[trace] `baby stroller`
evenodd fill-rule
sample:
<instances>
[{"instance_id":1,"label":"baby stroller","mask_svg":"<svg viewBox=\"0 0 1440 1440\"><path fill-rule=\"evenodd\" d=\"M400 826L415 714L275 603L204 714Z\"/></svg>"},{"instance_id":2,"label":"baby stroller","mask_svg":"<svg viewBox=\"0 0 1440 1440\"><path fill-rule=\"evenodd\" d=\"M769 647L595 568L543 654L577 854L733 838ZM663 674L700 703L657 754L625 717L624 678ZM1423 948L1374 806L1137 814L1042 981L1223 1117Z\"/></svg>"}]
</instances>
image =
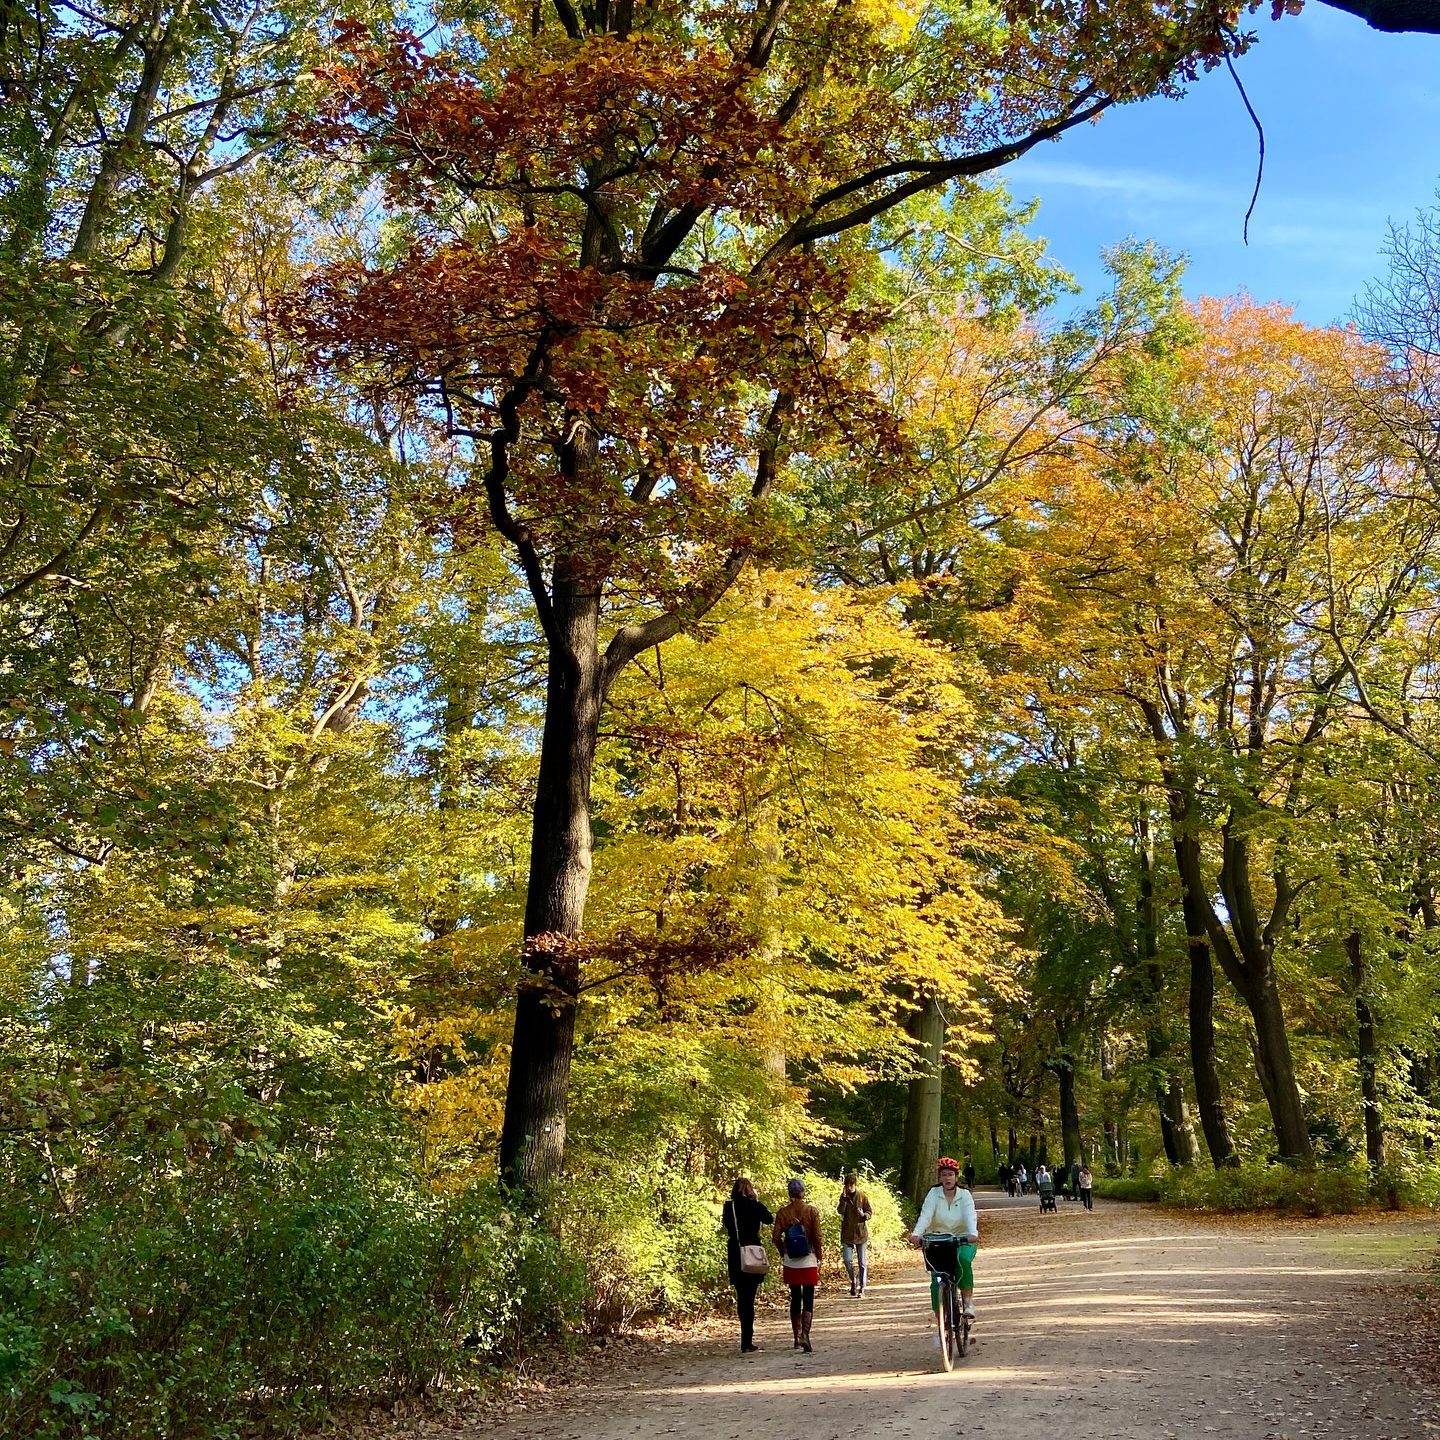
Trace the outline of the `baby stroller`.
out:
<instances>
[{"instance_id":1,"label":"baby stroller","mask_svg":"<svg viewBox=\"0 0 1440 1440\"><path fill-rule=\"evenodd\" d=\"M1040 1197L1040 1209L1042 1214L1048 1212L1057 1213L1055 1186L1052 1177L1046 1176L1039 1180L1037 1190Z\"/></svg>"}]
</instances>

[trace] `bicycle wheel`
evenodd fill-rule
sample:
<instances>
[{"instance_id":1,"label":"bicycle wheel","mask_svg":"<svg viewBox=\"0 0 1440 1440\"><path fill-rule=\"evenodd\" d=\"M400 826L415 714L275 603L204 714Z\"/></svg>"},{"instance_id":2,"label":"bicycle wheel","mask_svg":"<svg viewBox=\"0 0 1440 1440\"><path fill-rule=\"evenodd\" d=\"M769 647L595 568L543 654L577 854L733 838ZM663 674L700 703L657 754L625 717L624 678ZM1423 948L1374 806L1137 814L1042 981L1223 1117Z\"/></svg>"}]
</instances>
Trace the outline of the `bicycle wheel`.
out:
<instances>
[{"instance_id":1,"label":"bicycle wheel","mask_svg":"<svg viewBox=\"0 0 1440 1440\"><path fill-rule=\"evenodd\" d=\"M958 1344L958 1356L963 1359L967 1354L970 1341L970 1320L962 1313L957 1317L956 1328L956 1336Z\"/></svg>"},{"instance_id":2,"label":"bicycle wheel","mask_svg":"<svg viewBox=\"0 0 1440 1440\"><path fill-rule=\"evenodd\" d=\"M949 1294L950 1318L950 1337L952 1362L966 1353L966 1340L961 1303L958 1292L958 1288L952 1285Z\"/></svg>"},{"instance_id":3,"label":"bicycle wheel","mask_svg":"<svg viewBox=\"0 0 1440 1440\"><path fill-rule=\"evenodd\" d=\"M937 1327L940 1343L940 1357L942 1370L948 1372L952 1369L953 1361L952 1341L953 1333L953 1286L942 1280L940 1294L940 1304L936 1314Z\"/></svg>"}]
</instances>

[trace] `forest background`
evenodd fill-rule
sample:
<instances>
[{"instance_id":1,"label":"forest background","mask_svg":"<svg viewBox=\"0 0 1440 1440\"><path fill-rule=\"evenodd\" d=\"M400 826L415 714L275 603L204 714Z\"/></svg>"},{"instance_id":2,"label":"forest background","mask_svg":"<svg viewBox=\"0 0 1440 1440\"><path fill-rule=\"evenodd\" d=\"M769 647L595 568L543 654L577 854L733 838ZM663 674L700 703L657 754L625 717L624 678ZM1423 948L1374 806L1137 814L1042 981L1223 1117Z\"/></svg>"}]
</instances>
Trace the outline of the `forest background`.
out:
<instances>
[{"instance_id":1,"label":"forest background","mask_svg":"<svg viewBox=\"0 0 1440 1440\"><path fill-rule=\"evenodd\" d=\"M971 1152L983 1178L1010 1160L1089 1161L1117 1187L1198 1204L1401 1205L1440 1197L1436 556L1440 538L1440 212L1396 229L1353 326L1317 329L1250 297L1184 302L1180 261L1146 242L1109 252L1110 293L1080 308L999 173L1039 141L1228 62L1268 20L1208 4L843 4L347 7L297 0L0 5L0 908L0 1418L7 1433L61 1437L290 1433L346 1402L476 1382L552 1334L708 1305L723 1284L717 1201L740 1172L769 1192L801 1168L828 1215L839 1169L859 1162L891 1228L943 1149Z\"/></svg>"}]
</instances>

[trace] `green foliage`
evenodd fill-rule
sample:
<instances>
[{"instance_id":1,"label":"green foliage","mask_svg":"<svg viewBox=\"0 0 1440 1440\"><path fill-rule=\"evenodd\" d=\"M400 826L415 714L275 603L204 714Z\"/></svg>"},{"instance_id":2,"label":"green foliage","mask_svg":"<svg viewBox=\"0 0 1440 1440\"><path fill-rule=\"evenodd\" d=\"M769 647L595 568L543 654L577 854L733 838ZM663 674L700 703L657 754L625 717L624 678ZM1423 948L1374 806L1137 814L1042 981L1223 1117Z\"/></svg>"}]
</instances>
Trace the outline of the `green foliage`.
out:
<instances>
[{"instance_id":1,"label":"green foliage","mask_svg":"<svg viewBox=\"0 0 1440 1440\"><path fill-rule=\"evenodd\" d=\"M1363 1167L1354 1165L1324 1165L1311 1168L1253 1162L1217 1170L1202 1166L1175 1168L1159 1182L1162 1200L1183 1208L1219 1212L1262 1210L1310 1216L1351 1213L1366 1208L1370 1201L1369 1182Z\"/></svg>"},{"instance_id":2,"label":"green foliage","mask_svg":"<svg viewBox=\"0 0 1440 1440\"><path fill-rule=\"evenodd\" d=\"M1372 1189L1377 1202L1390 1208L1440 1209L1440 1165L1429 1159L1418 1159L1413 1152L1400 1151L1381 1166L1374 1176Z\"/></svg>"},{"instance_id":3,"label":"green foliage","mask_svg":"<svg viewBox=\"0 0 1440 1440\"><path fill-rule=\"evenodd\" d=\"M905 1206L893 1176L888 1173L878 1173L863 1165L858 1169L859 1185L871 1202L873 1213L869 1223L870 1253L873 1260L903 1248L910 1227L905 1216ZM836 1209L843 1186L843 1177L806 1170L800 1174L806 1185L806 1198L820 1210L822 1239L831 1262L838 1265L840 1254L840 1218Z\"/></svg>"},{"instance_id":4,"label":"green foliage","mask_svg":"<svg viewBox=\"0 0 1440 1440\"><path fill-rule=\"evenodd\" d=\"M721 1204L710 1181L661 1162L643 1166L632 1159L628 1167L613 1166L567 1183L557 1200L565 1249L583 1263L585 1271L585 1322L593 1332L612 1331L640 1318L660 1316L678 1317L710 1309L727 1290L725 1235L721 1224ZM902 1245L906 1227L900 1198L889 1176L862 1170L859 1184L870 1199L874 1212L870 1224L871 1255L878 1258ZM818 1207L828 1264L840 1264L839 1177L802 1169L807 1199ZM761 1197L774 1213L785 1200L784 1179L757 1185Z\"/></svg>"},{"instance_id":5,"label":"green foliage","mask_svg":"<svg viewBox=\"0 0 1440 1440\"><path fill-rule=\"evenodd\" d=\"M477 1187L448 1199L427 1195L404 1177L384 1178L336 1163L315 1167L239 1161L212 1175L181 1172L138 1191L58 1217L37 1237L13 1203L0 1210L0 1311L0 1428L17 1435L165 1440L227 1436L262 1428L287 1431L322 1418L333 1396L391 1397L482 1374L503 1357L513 1357L577 1315L584 1275L560 1242L507 1213L492 1188Z\"/></svg>"},{"instance_id":6,"label":"green foliage","mask_svg":"<svg viewBox=\"0 0 1440 1440\"><path fill-rule=\"evenodd\" d=\"M1036 323L1064 283L1004 192L972 181L912 199L837 245L818 235L790 280L750 265L797 203L758 178L790 144L803 169L872 164L891 141L945 147L955 88L1007 67L1015 31L971 6L917 28L903 8L858 6L833 57L787 12L769 81L817 108L758 154L745 126L717 150L730 180L620 163L580 207L571 184L530 188L560 152L527 143L491 198L405 213L359 172L278 149L333 12L325 0L159 7L143 43L130 6L38 4L1 22L0 242L0 1430L43 1440L206 1440L319 1425L333 1405L475 1380L557 1332L704 1311L726 1287L718 1196L743 1172L775 1209L799 1164L838 1266L838 1161L860 1157L877 1257L904 1233L889 1173L915 1051L904 1025L917 995L944 998L949 1026L946 1150L1054 1144L1056 1078L1075 1082L1067 1135L1138 1178L1097 1183L1102 1198L1313 1212L1439 1200L1440 1037L1432 629L1405 622L1436 607L1433 507L1387 439L1356 434L1350 388L1377 382L1356 342L1257 314L1238 375L1179 300L1179 267L1151 245L1113 252L1114 293L1070 324ZM1327 401L1320 453L1350 457L1259 618L1279 615L1288 668L1265 776L1250 745L1221 753L1213 725L1174 738L1202 786L1192 822L1208 877L1243 840L1263 897L1297 882L1275 960L1312 1133L1333 1165L1145 1176L1158 1080L1184 1087L1187 954L1159 751L1115 698L1134 687L1146 615L1163 622L1166 682L1235 697L1248 687L1212 668L1237 649L1216 616L1251 594L1248 571L1212 594L1235 497L1199 483L1222 456L1231 393ZM485 526L491 505L433 397L306 382L273 317L313 264L394 267L453 223L482 251L546 224L573 237L610 203L623 246L674 201L712 211L665 263L593 272L613 294L539 390L520 389L513 514L542 522L513 554ZM600 641L632 622L648 640L608 691L589 810L595 841L564 1176L545 1220L509 1212L492 1182L522 931L547 648L514 557L536 542L542 572L578 536L569 573L605 588ZM469 7L430 49L535 96L536 135L591 141L595 76L671 119L727 81L700 40L722 10L695 16L694 44L617 47L600 70L553 35ZM1243 1009L1221 993L1217 1050L1237 1150L1259 1157L1269 1144ZM1367 1188L1357 1035L1364 1011L1389 1160ZM1122 93L1157 82L1111 54L1135 29L1122 15L1085 45ZM1029 33L1052 81L1074 50L1059 11ZM1268 536L1294 530L1287 487L1267 473L1256 511ZM1391 395L1392 435L1434 432L1423 394ZM549 504L591 427L599 470ZM522 288L494 273L501 336ZM1293 809L1279 794L1314 715ZM771 513L754 488L761 461L781 470ZM922 92L925 126L882 78ZM762 554L813 570L734 570ZM1015 120L1049 103L1026 81ZM565 259L556 296L584 301ZM1285 344L1319 358L1290 376ZM457 286L439 286L446 335ZM651 600L676 623L641 625Z\"/></svg>"},{"instance_id":7,"label":"green foliage","mask_svg":"<svg viewBox=\"0 0 1440 1440\"><path fill-rule=\"evenodd\" d=\"M1153 1202L1162 1199L1162 1186L1158 1181L1147 1178L1103 1178L1097 1176L1094 1181L1094 1193L1097 1198L1123 1202Z\"/></svg>"}]
</instances>

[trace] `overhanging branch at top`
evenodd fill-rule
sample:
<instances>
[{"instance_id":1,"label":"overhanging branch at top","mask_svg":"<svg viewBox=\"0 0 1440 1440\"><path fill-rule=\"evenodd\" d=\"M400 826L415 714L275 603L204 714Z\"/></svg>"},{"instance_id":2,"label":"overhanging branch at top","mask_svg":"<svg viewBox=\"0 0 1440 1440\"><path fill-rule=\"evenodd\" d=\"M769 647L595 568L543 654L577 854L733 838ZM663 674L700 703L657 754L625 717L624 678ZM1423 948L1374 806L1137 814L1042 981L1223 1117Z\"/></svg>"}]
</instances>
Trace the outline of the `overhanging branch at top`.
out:
<instances>
[{"instance_id":1,"label":"overhanging branch at top","mask_svg":"<svg viewBox=\"0 0 1440 1440\"><path fill-rule=\"evenodd\" d=\"M1419 33L1440 34L1440 0L1320 0L1323 4L1343 11L1366 21L1371 28L1387 33Z\"/></svg>"}]
</instances>

